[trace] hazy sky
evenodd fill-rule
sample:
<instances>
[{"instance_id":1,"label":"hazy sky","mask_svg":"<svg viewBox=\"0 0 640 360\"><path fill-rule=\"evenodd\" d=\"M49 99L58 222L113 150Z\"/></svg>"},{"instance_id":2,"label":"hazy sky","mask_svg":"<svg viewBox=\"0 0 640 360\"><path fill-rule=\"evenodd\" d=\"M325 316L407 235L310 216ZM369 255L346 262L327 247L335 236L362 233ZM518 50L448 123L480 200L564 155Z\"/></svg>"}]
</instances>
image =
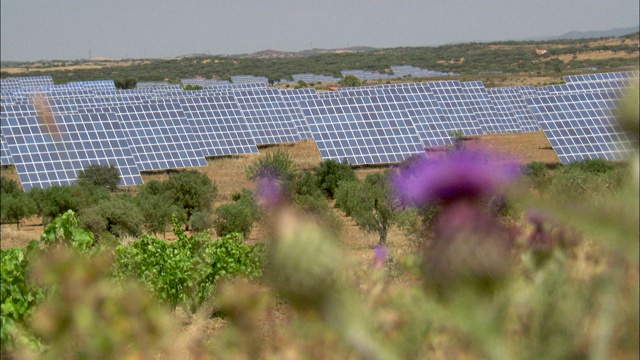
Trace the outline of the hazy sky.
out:
<instances>
[{"instance_id":1,"label":"hazy sky","mask_svg":"<svg viewBox=\"0 0 640 360\"><path fill-rule=\"evenodd\" d=\"M515 40L535 37L560 35L570 31L607 30L611 28L636 26L639 22L639 0L330 0L27 0L1 0L0 5L1 60L29 61L47 59L78 59L92 57L127 58L166 57L197 53L216 54L236 54L267 50L297 51L312 48L337 48L351 46L393 47L402 46L425 46L459 42L505 40Z\"/></svg>"}]
</instances>

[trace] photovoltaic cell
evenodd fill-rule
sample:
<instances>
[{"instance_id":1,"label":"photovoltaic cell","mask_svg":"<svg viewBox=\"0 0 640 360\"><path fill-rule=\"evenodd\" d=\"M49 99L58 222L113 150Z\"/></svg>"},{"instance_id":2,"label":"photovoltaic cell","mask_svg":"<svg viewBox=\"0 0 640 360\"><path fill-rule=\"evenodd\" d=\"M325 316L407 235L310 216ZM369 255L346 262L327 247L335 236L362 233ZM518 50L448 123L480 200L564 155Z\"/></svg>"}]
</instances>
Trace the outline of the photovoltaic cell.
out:
<instances>
[{"instance_id":1,"label":"photovoltaic cell","mask_svg":"<svg viewBox=\"0 0 640 360\"><path fill-rule=\"evenodd\" d=\"M255 141L238 105L233 97L221 95L220 96L198 97L186 97L179 100L181 106L195 135L201 141L203 156L218 156L242 154L258 153Z\"/></svg>"},{"instance_id":2,"label":"photovoltaic cell","mask_svg":"<svg viewBox=\"0 0 640 360\"><path fill-rule=\"evenodd\" d=\"M633 153L633 145L635 141L632 136L621 130L618 126L613 112L618 100L619 94L612 92L602 92L598 93L587 93L543 96L526 100L557 155L564 164L582 160L600 158L608 160L617 160L629 158Z\"/></svg>"},{"instance_id":3,"label":"photovoltaic cell","mask_svg":"<svg viewBox=\"0 0 640 360\"><path fill-rule=\"evenodd\" d=\"M382 105L385 101L375 96L311 100L301 101L300 105L324 161L329 159L340 162L346 159L350 164L355 165L393 163L401 162L414 155L426 156L422 143L408 113L400 110L383 109Z\"/></svg>"},{"instance_id":4,"label":"photovoltaic cell","mask_svg":"<svg viewBox=\"0 0 640 360\"><path fill-rule=\"evenodd\" d=\"M206 166L207 164L201 149L201 144L197 140L179 103L159 103L157 104L137 104L112 107L111 109L117 116L126 132L132 153L138 167L142 171L172 169Z\"/></svg>"}]
</instances>

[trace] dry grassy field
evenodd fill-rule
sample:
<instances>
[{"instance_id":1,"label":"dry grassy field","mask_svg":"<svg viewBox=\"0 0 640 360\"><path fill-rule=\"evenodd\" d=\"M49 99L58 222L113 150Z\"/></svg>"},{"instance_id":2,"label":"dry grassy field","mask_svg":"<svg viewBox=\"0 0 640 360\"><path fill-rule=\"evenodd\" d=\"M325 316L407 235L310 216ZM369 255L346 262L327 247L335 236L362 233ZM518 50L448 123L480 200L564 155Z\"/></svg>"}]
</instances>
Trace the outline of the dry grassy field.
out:
<instances>
[{"instance_id":1,"label":"dry grassy field","mask_svg":"<svg viewBox=\"0 0 640 360\"><path fill-rule=\"evenodd\" d=\"M278 149L283 149L289 152L299 169L310 169L318 165L322 160L314 140L306 140L299 143L260 148L260 154L210 159L207 167L196 168L199 171L205 173L216 183L218 190L216 206L231 201L231 195L245 188L253 189L254 185L245 177L245 168L260 156ZM512 158L517 158L523 163L538 161L550 164L559 164L559 160L542 131L533 133L487 135L468 138L465 142L466 147L472 149L485 149ZM38 238L43 229L41 219L33 217L25 221L19 229L13 224L2 224L1 233L1 245L3 249L16 246L21 247L27 244L30 240ZM343 239L348 239L348 246L354 250L367 248L377 242L375 235L365 233L358 229L350 218L342 217L345 226ZM356 169L356 174L363 179L368 173L382 171L382 167L364 167ZM153 179L162 180L168 177L168 172L159 172L143 174L144 182ZM261 240L263 235L260 226L256 226L247 241L252 242ZM19 181L15 170L6 168L1 170L2 176ZM444 149L428 151L430 157L442 156ZM393 232L389 240L392 244L395 237Z\"/></svg>"}]
</instances>

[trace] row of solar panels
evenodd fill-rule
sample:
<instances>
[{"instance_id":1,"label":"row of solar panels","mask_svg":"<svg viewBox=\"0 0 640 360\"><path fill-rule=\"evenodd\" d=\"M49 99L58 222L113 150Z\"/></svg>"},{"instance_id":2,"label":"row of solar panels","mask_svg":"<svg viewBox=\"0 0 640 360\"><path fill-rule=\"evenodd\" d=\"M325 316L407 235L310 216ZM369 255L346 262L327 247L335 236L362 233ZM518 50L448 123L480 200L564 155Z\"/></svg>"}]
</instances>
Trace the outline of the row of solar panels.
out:
<instances>
[{"instance_id":1,"label":"row of solar panels","mask_svg":"<svg viewBox=\"0 0 640 360\"><path fill-rule=\"evenodd\" d=\"M617 99L637 73L629 72L567 78L567 85L538 88L532 86L486 89L481 82L450 81L384 85L343 89L333 92L317 92L313 89L285 90L266 87L264 83L230 84L185 92L179 87L157 87L133 90L104 89L86 81L83 88L75 84L70 87L43 85L14 90L7 96L3 87L1 134L2 165L14 164L24 188L73 183L82 168L95 163L114 163L121 169L122 185L141 184L140 171L206 166L205 157L257 153L257 145L293 142L309 138L315 140L323 159L344 160L355 165L399 162L411 156L425 153L424 147L452 145L454 130L469 135L543 130L563 163L595 157L620 160L632 152L632 140L615 126L612 114ZM23 80L32 85L35 79Z\"/></svg>"}]
</instances>

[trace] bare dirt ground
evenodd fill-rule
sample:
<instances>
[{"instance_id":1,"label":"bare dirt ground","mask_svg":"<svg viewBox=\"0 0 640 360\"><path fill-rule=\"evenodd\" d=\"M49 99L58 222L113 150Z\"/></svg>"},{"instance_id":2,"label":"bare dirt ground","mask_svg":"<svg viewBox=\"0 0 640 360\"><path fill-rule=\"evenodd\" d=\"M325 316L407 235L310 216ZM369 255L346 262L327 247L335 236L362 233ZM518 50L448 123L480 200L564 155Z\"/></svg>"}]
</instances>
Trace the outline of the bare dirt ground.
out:
<instances>
[{"instance_id":1,"label":"bare dirt ground","mask_svg":"<svg viewBox=\"0 0 640 360\"><path fill-rule=\"evenodd\" d=\"M218 189L218 194L215 206L231 201L231 195L245 188L254 189L254 184L246 179L245 168L261 156L282 149L290 153L298 169L310 169L318 165L322 160L314 140L306 140L299 143L260 148L260 154L211 159L206 167L197 168L198 171L206 173L215 183ZM542 131L531 133L486 135L468 138L465 142L465 146L470 149L480 149L497 153L507 157L519 159L523 163L538 161L550 164L560 164L559 160ZM18 230L16 224L2 224L0 242L2 249L25 246L30 240L37 239L43 230L41 218L34 217L24 221ZM361 232L348 218L341 217L345 225L343 237L349 240L350 246L356 249L364 249L375 244L377 240L374 235ZM386 167L363 167L355 170L359 178L364 178L368 173L383 171ZM264 232L261 226L257 225L247 241L254 242L264 239ZM168 171L148 174L143 174L143 180L148 181L152 179L163 180L169 177ZM2 176L19 181L18 176L13 168L3 168L0 172ZM442 156L446 150L442 149L432 149L427 152L430 157ZM171 239L173 235L169 231L166 238ZM393 241L393 233L389 241Z\"/></svg>"}]
</instances>

